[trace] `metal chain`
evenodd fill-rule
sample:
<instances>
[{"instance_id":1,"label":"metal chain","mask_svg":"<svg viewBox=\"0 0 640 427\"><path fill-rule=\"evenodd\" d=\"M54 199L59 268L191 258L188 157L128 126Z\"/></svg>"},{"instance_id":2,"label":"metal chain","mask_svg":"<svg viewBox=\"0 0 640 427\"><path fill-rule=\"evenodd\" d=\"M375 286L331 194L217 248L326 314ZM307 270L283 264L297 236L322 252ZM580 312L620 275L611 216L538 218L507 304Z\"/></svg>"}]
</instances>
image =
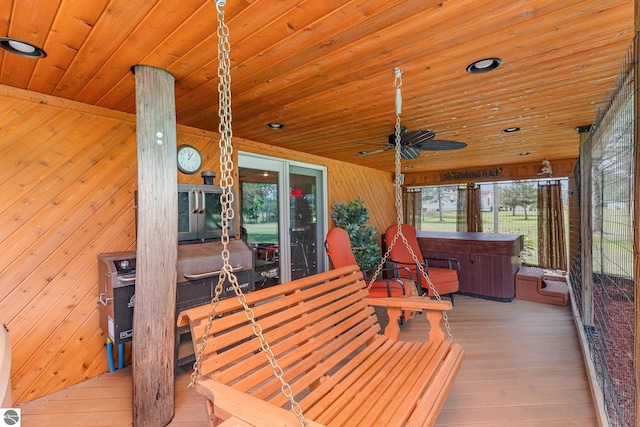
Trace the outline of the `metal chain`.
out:
<instances>
[{"instance_id":1,"label":"metal chain","mask_svg":"<svg viewBox=\"0 0 640 427\"><path fill-rule=\"evenodd\" d=\"M233 160L232 131L230 60L229 28L224 21L224 12L220 7L226 3L222 0L216 0L216 6L218 21L218 52L219 66L218 70L219 82L218 88L219 94L219 113L220 121L219 125L220 141L219 140L221 177L220 185L223 191L221 196L222 212L222 236L221 240L223 247L222 253L223 265L214 293L203 338L198 351L189 387L193 389L201 367L201 361L205 351L207 339L210 332L212 323L216 316L216 310L225 279L231 283L237 298L243 307L246 318L251 324L254 335L259 339L261 349L267 358L272 369L281 384L281 390L283 394L290 402L292 411L302 426L309 426L308 422L304 416L300 405L294 398L292 388L284 378L284 371L279 365L273 352L265 338L262 329L255 319L255 313L248 305L246 297L239 286L237 278L229 261L229 252L228 248L229 238L229 221L234 220L234 211L233 207L234 197L232 190L233 184L232 172L234 168Z\"/></svg>"},{"instance_id":2,"label":"metal chain","mask_svg":"<svg viewBox=\"0 0 640 427\"><path fill-rule=\"evenodd\" d=\"M396 92L395 154L395 176L394 180L395 196L396 222L398 225L403 224L402 193L401 192L401 109L402 101L400 88L402 84L402 71L398 68L394 68L394 85ZM418 268L421 276L426 282L438 301L442 302L441 297L432 282L428 276L424 266L420 263L411 246L402 232L402 228L398 226L397 231L391 242L387 242L387 249L381 260L377 266L367 286L367 290L370 290L380 273L399 237L400 237ZM453 338L446 310L442 314L448 339L453 342Z\"/></svg>"}]
</instances>

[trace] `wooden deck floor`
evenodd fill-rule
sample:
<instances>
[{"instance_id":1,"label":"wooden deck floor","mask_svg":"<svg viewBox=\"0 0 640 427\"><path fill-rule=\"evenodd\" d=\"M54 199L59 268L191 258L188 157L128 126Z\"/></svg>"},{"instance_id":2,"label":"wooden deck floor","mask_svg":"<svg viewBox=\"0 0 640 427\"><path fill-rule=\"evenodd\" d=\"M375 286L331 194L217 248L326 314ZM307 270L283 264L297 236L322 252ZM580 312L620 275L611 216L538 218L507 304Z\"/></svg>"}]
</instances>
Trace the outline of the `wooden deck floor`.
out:
<instances>
[{"instance_id":1,"label":"wooden deck floor","mask_svg":"<svg viewBox=\"0 0 640 427\"><path fill-rule=\"evenodd\" d=\"M510 303L501 303L457 295L454 310L449 314L454 339L462 344L465 350L465 361L437 422L438 426L504 426L517 427L540 426L577 426L586 427L598 425L577 335L569 308L516 300ZM23 426L131 426L131 370L126 369L106 374L21 406ZM188 372L176 378L176 415L170 426L207 426L203 398L187 388ZM402 327L401 336L407 340L420 340L425 326L417 317Z\"/></svg>"}]
</instances>

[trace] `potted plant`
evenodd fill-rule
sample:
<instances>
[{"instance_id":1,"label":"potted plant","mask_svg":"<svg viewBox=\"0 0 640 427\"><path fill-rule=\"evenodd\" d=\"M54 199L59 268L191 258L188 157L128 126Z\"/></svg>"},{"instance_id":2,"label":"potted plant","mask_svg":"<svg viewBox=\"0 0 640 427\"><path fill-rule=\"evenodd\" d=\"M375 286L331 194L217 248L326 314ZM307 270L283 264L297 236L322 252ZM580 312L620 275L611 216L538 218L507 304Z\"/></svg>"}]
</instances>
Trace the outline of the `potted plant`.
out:
<instances>
[{"instance_id":1,"label":"potted plant","mask_svg":"<svg viewBox=\"0 0 640 427\"><path fill-rule=\"evenodd\" d=\"M352 249L359 267L364 270L371 270L375 268L380 261L381 257L380 248L377 242L377 231L373 226L367 223L369 219L369 214L362 199L358 198L348 203L335 202L332 207L332 218L335 222L337 226L346 230L349 236Z\"/></svg>"}]
</instances>

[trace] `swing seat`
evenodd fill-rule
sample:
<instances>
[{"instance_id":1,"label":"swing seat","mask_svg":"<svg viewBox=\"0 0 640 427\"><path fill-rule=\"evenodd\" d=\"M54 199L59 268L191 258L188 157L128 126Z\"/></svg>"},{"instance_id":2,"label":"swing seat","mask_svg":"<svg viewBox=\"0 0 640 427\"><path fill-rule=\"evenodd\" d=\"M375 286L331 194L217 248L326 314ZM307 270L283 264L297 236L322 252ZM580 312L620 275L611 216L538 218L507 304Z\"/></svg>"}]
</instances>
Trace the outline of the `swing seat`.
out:
<instances>
[{"instance_id":1,"label":"swing seat","mask_svg":"<svg viewBox=\"0 0 640 427\"><path fill-rule=\"evenodd\" d=\"M459 344L447 341L440 325L443 310L451 310L451 302L430 300L423 297L401 298L368 298L362 274L355 264L250 293L245 296L266 339L305 417L311 426L429 426L434 424L462 362L463 350ZM196 381L196 390L206 396L212 426L233 418L253 426L299 426L297 418L288 408L291 404L281 391L281 381L276 377L237 297L219 301L203 355L200 359L202 376ZM398 340L399 331L398 320L402 309L423 310L429 325L428 338L425 342L404 342ZM178 326L190 325L194 346L198 354L211 307L207 305L181 312L178 319ZM387 306L390 322L383 335L378 333L380 328L372 306Z\"/></svg>"}]
</instances>

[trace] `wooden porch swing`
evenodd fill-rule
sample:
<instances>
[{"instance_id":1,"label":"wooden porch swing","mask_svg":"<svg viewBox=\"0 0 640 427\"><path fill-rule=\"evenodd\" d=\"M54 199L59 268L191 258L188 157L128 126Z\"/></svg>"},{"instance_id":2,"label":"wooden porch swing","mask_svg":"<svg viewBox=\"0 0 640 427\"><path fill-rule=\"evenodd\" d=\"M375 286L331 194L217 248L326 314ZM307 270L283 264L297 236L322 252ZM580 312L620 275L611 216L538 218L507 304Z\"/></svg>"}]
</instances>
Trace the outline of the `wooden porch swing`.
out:
<instances>
[{"instance_id":1,"label":"wooden porch swing","mask_svg":"<svg viewBox=\"0 0 640 427\"><path fill-rule=\"evenodd\" d=\"M211 426L405 426L422 426L434 424L462 362L463 350L459 344L452 342L445 311L451 309L450 302L419 297L367 299L367 286L358 267L353 265L306 277L243 295L228 260L228 252L223 250L224 265L211 304L184 311L178 317L178 326L190 325L196 356L191 386L206 397ZM223 214L223 246L229 242L227 224L233 217L231 121L228 29L224 23L223 0L217 0L219 46L221 179ZM424 311L429 326L428 341L418 343L398 341L398 320L402 309ZM382 336L373 306L387 307L389 325ZM218 301L224 281L230 281L238 297ZM396 169L399 169L399 103L397 99L396 154ZM439 325L444 316L448 338ZM399 182L396 178L396 199L399 192Z\"/></svg>"}]
</instances>

